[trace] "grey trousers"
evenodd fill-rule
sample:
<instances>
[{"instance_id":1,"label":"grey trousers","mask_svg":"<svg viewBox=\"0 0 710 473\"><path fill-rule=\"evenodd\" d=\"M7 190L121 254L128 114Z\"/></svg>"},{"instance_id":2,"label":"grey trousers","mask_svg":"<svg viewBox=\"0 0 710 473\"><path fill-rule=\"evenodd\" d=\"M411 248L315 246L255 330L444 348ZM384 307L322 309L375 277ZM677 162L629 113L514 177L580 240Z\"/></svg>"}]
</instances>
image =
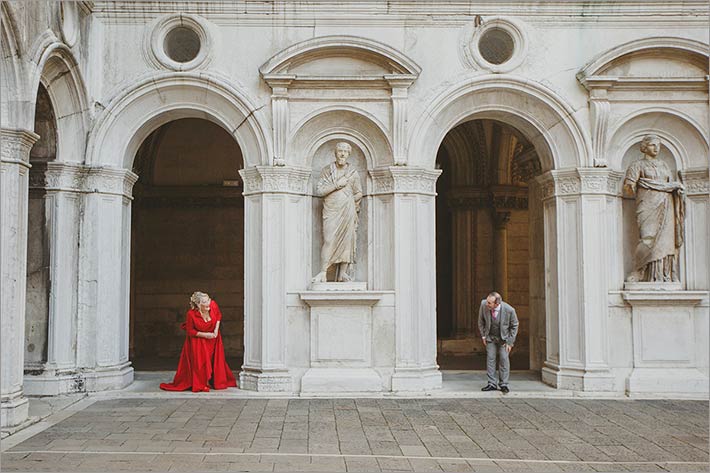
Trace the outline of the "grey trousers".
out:
<instances>
[{"instance_id":1,"label":"grey trousers","mask_svg":"<svg viewBox=\"0 0 710 473\"><path fill-rule=\"evenodd\" d=\"M487 341L486 349L487 357L487 374L488 384L495 386L508 386L510 369L509 358L505 342ZM500 381L496 378L496 368L498 364L498 368ZM496 358L498 358L498 363L496 362Z\"/></svg>"}]
</instances>

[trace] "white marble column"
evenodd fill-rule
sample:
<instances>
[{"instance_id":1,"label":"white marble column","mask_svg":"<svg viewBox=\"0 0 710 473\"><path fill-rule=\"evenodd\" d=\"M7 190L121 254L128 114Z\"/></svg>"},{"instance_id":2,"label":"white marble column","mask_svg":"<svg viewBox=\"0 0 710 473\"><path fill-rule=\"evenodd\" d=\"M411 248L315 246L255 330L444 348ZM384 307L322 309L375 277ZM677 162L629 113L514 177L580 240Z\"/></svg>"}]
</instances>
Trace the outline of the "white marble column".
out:
<instances>
[{"instance_id":1,"label":"white marble column","mask_svg":"<svg viewBox=\"0 0 710 473\"><path fill-rule=\"evenodd\" d=\"M90 391L121 388L133 382L133 369L128 358L129 326L131 206L132 188L137 179L136 175L129 171L121 169L97 167L88 170L86 175L84 209L80 236L78 300L79 310L77 349L78 364L82 369L84 389Z\"/></svg>"},{"instance_id":2,"label":"white marble column","mask_svg":"<svg viewBox=\"0 0 710 473\"><path fill-rule=\"evenodd\" d=\"M51 287L49 291L47 345L47 359L39 375L24 375L25 393L36 395L52 395L83 390L84 384L76 375L77 297L80 203L86 167L73 163L49 162L32 171L30 179L30 189L43 192L45 215L49 244L49 268Z\"/></svg>"},{"instance_id":3,"label":"white marble column","mask_svg":"<svg viewBox=\"0 0 710 473\"><path fill-rule=\"evenodd\" d=\"M395 369L392 379L392 391L424 391L441 388L441 375L436 362L437 341L436 336L435 207L435 183L441 171L413 167L395 166L385 168L370 170L373 179L373 196L391 194L393 203L391 223L393 231L394 259L395 319Z\"/></svg>"},{"instance_id":4,"label":"white marble column","mask_svg":"<svg viewBox=\"0 0 710 473\"><path fill-rule=\"evenodd\" d=\"M243 390L294 392L293 379L287 365L286 355L287 335L287 287L289 254L303 251L302 241L307 241L304 235L298 235L289 224L294 217L311 210L303 203L308 201L308 184L311 173L310 169L290 166L258 166L240 171L244 184L245 208L245 301L244 362L239 382Z\"/></svg>"},{"instance_id":5,"label":"white marble column","mask_svg":"<svg viewBox=\"0 0 710 473\"><path fill-rule=\"evenodd\" d=\"M544 204L547 334L546 360L542 369L543 381L559 388L586 391L609 391L614 389L614 380L609 368L608 330L607 325L608 312L607 297L609 286L610 229L615 214L611 210L620 190L622 173L600 168L580 168L548 172L538 179Z\"/></svg>"},{"instance_id":6,"label":"white marble column","mask_svg":"<svg viewBox=\"0 0 710 473\"><path fill-rule=\"evenodd\" d=\"M27 235L28 203L29 153L32 146L39 137L35 133L25 130L0 129L1 186L2 200L0 219L1 234L0 261L2 280L0 320L2 332L0 382L0 427L5 428L16 426L25 422L28 416L28 400L23 396L24 340L26 292Z\"/></svg>"}]
</instances>

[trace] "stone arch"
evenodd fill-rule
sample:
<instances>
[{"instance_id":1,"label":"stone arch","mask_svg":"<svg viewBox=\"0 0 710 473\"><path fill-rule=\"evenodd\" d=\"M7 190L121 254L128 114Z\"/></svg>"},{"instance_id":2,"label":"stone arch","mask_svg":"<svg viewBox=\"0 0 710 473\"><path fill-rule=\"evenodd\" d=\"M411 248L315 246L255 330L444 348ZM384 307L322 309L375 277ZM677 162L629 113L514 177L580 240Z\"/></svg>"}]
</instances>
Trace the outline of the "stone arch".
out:
<instances>
[{"instance_id":1,"label":"stone arch","mask_svg":"<svg viewBox=\"0 0 710 473\"><path fill-rule=\"evenodd\" d=\"M243 152L245 168L268 163L271 145L265 130L269 128L260 111L246 94L231 85L223 78L204 73L180 73L170 72L145 76L134 84L122 87L120 92L115 95L99 118L90 138L87 153L87 164L94 166L110 166L131 169L138 148L148 135L165 123L181 118L203 118L218 124L234 137Z\"/></svg>"},{"instance_id":2,"label":"stone arch","mask_svg":"<svg viewBox=\"0 0 710 473\"><path fill-rule=\"evenodd\" d=\"M20 60L22 53L22 42L15 14L9 2L1 2L0 7L0 52L2 56L0 60L0 87L2 91L3 100L0 106L0 118L4 127L21 128L31 129L31 124L22 115L22 98L24 91L23 68Z\"/></svg>"},{"instance_id":3,"label":"stone arch","mask_svg":"<svg viewBox=\"0 0 710 473\"><path fill-rule=\"evenodd\" d=\"M326 36L314 38L294 44L271 57L260 69L262 75L287 72L292 68L319 57L331 55L346 55L350 57L360 57L368 62L377 64L392 74L410 74L418 77L421 69L415 62L402 53L387 45L367 38L352 36L341 35L339 36Z\"/></svg>"},{"instance_id":4,"label":"stone arch","mask_svg":"<svg viewBox=\"0 0 710 473\"><path fill-rule=\"evenodd\" d=\"M538 152L543 172L553 169L571 168L588 165L591 147L589 138L575 118L575 110L558 95L543 85L511 75L487 75L475 77L466 77L441 92L422 108L428 113L421 113L421 119L414 125L408 150L418 150L409 162L433 169L437 152L446 134L457 125L469 120L486 118L508 123L527 137Z\"/></svg>"},{"instance_id":5,"label":"stone arch","mask_svg":"<svg viewBox=\"0 0 710 473\"><path fill-rule=\"evenodd\" d=\"M614 168L622 170L622 160L629 147L640 141L642 137L648 134L657 134L669 149L675 160L677 170L707 167L709 148L708 133L690 117L680 111L662 107L654 107L640 110L629 116L610 132L611 137L609 145L609 165Z\"/></svg>"},{"instance_id":6,"label":"stone arch","mask_svg":"<svg viewBox=\"0 0 710 473\"><path fill-rule=\"evenodd\" d=\"M297 162L307 167L311 166L314 151L322 144L324 139L329 136L341 136L346 135L362 146L369 168L388 165L393 163L392 148L390 141L387 136L384 125L373 116L362 110L354 107L340 106L335 106L316 110L305 117L294 127L294 131L288 139L287 149L289 156L295 156ZM301 156L295 155L300 150L305 154Z\"/></svg>"},{"instance_id":7,"label":"stone arch","mask_svg":"<svg viewBox=\"0 0 710 473\"><path fill-rule=\"evenodd\" d=\"M51 31L47 31L39 38L35 44L32 62L37 65L30 82L31 86L27 93L33 95L32 102L36 104L37 91L40 84L45 88L50 98L55 113L57 134L57 161L83 162L85 157L86 143L89 115L89 109L86 89L79 68L78 63L70 49L57 38Z\"/></svg>"}]
</instances>

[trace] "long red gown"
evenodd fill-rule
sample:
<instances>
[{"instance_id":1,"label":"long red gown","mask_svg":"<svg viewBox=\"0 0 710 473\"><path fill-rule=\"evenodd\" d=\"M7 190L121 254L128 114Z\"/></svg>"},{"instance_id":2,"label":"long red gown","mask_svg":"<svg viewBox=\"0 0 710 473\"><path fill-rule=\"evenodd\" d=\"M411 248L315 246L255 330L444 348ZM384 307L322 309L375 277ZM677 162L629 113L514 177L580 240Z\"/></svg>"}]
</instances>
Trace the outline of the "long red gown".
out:
<instances>
[{"instance_id":1,"label":"long red gown","mask_svg":"<svg viewBox=\"0 0 710 473\"><path fill-rule=\"evenodd\" d=\"M160 383L160 389L171 391L182 391L190 389L194 392L209 391L209 380L212 379L214 389L223 389L237 386L236 380L225 359L224 350L221 333L221 326L216 338L212 339L197 337L197 332L213 332L217 322L223 318L221 312L215 301L210 301L210 322L205 322L198 310L192 309L187 312L186 321L181 327L186 333L186 338L182 350L176 374L172 383Z\"/></svg>"}]
</instances>

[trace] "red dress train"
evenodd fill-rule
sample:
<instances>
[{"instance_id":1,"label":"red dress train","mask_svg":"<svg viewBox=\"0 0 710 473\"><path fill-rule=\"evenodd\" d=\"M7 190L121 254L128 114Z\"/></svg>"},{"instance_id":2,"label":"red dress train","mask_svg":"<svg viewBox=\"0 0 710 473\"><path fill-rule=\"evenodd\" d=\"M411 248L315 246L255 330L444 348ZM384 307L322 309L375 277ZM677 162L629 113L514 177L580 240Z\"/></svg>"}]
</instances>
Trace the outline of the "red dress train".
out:
<instances>
[{"instance_id":1,"label":"red dress train","mask_svg":"<svg viewBox=\"0 0 710 473\"><path fill-rule=\"evenodd\" d=\"M160 383L160 389L171 391L182 391L190 389L194 392L209 391L209 382L212 377L213 389L223 389L237 386L236 380L229 367L225 358L221 332L221 326L216 338L212 339L197 337L197 332L213 332L217 322L223 318L218 306L215 301L210 301L210 322L205 322L198 310L192 309L187 312L186 321L181 327L186 333L186 338L182 350L176 374L172 383Z\"/></svg>"}]
</instances>

